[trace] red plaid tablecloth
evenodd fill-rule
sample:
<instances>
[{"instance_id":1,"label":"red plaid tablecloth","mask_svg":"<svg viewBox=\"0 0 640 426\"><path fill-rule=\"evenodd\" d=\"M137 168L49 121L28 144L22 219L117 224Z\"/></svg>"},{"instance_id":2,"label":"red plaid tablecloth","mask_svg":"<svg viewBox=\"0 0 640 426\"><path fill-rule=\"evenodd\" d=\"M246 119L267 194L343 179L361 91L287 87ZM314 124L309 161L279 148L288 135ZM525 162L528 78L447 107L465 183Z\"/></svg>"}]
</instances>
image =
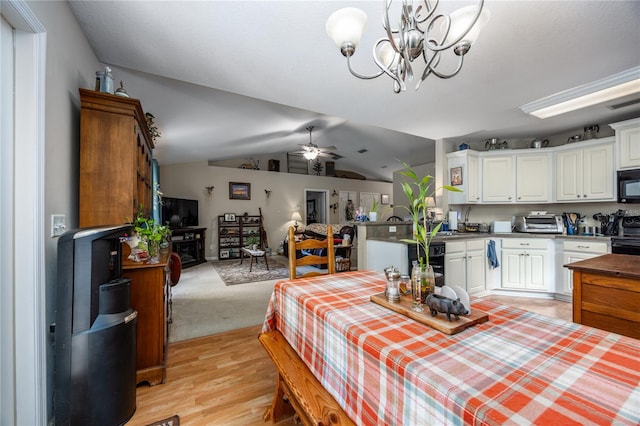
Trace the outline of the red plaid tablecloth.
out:
<instances>
[{"instance_id":1,"label":"red plaid tablecloth","mask_svg":"<svg viewBox=\"0 0 640 426\"><path fill-rule=\"evenodd\" d=\"M278 329L328 391L357 424L372 425L514 424L567 425L606 424L635 425L640 423L640 341L608 332L477 299L471 307L489 313L490 319L451 337L371 302L369 296L384 291L385 281L382 272L356 271L347 273L276 283L262 331Z\"/></svg>"}]
</instances>

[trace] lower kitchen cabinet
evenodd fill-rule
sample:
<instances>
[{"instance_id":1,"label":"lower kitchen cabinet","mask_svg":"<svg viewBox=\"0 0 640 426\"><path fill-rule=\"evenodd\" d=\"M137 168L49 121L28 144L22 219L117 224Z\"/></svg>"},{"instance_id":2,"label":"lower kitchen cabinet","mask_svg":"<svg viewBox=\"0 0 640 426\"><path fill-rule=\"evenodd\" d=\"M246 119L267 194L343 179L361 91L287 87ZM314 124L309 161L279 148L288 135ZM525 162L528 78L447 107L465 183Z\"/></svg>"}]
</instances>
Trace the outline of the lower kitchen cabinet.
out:
<instances>
[{"instance_id":1,"label":"lower kitchen cabinet","mask_svg":"<svg viewBox=\"0 0 640 426\"><path fill-rule=\"evenodd\" d=\"M557 298L561 300L571 301L573 292L573 272L569 269L562 267L564 265L579 261L588 259L608 253L608 244L605 242L597 242L585 240L579 241L563 241L562 246L563 253L562 258L562 265L557 265L558 268L562 268L562 279L558 281L558 288L556 288Z\"/></svg>"},{"instance_id":2,"label":"lower kitchen cabinet","mask_svg":"<svg viewBox=\"0 0 640 426\"><path fill-rule=\"evenodd\" d=\"M447 242L445 253L445 285L450 286L458 286L463 288L470 294L476 294L484 291L486 287L485 274L486 259L485 248L487 240L483 239L474 239L474 240Z\"/></svg>"},{"instance_id":3,"label":"lower kitchen cabinet","mask_svg":"<svg viewBox=\"0 0 640 426\"><path fill-rule=\"evenodd\" d=\"M509 289L526 290L545 291L549 290L549 278L550 269L548 251L550 243L549 239L518 238L516 239L503 239L502 244L502 288Z\"/></svg>"}]
</instances>

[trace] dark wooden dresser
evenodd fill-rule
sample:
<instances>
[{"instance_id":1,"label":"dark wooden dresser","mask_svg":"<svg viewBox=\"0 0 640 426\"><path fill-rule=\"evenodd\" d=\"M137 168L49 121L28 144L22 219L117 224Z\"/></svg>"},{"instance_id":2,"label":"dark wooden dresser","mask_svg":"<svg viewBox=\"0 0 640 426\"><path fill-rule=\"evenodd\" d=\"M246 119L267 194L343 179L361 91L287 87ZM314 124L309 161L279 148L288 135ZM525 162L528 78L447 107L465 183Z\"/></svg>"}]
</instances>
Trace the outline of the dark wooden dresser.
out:
<instances>
[{"instance_id":1,"label":"dark wooden dresser","mask_svg":"<svg viewBox=\"0 0 640 426\"><path fill-rule=\"evenodd\" d=\"M564 266L573 271L573 322L583 324L635 338L640 340L640 257L632 255L616 254L609 254L572 263Z\"/></svg>"}]
</instances>

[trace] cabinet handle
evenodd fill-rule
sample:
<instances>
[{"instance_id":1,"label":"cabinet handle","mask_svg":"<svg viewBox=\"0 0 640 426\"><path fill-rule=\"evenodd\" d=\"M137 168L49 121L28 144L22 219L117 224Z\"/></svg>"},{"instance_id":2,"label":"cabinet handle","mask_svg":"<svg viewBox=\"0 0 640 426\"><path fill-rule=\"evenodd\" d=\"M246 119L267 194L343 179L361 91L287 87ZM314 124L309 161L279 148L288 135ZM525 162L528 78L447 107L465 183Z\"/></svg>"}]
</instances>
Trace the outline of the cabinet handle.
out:
<instances>
[{"instance_id":1,"label":"cabinet handle","mask_svg":"<svg viewBox=\"0 0 640 426\"><path fill-rule=\"evenodd\" d=\"M584 193L583 198L587 198L587 195L585 194Z\"/></svg>"},{"instance_id":2,"label":"cabinet handle","mask_svg":"<svg viewBox=\"0 0 640 426\"><path fill-rule=\"evenodd\" d=\"M528 246L531 244L529 243L520 243L521 246Z\"/></svg>"},{"instance_id":3,"label":"cabinet handle","mask_svg":"<svg viewBox=\"0 0 640 426\"><path fill-rule=\"evenodd\" d=\"M585 246L579 245L576 247L581 248L588 249L591 247L589 246Z\"/></svg>"},{"instance_id":4,"label":"cabinet handle","mask_svg":"<svg viewBox=\"0 0 640 426\"><path fill-rule=\"evenodd\" d=\"M577 193L577 198L581 198L582 197L578 194Z\"/></svg>"},{"instance_id":5,"label":"cabinet handle","mask_svg":"<svg viewBox=\"0 0 640 426\"><path fill-rule=\"evenodd\" d=\"M513 199L511 198L513 197L508 197L509 200Z\"/></svg>"}]
</instances>

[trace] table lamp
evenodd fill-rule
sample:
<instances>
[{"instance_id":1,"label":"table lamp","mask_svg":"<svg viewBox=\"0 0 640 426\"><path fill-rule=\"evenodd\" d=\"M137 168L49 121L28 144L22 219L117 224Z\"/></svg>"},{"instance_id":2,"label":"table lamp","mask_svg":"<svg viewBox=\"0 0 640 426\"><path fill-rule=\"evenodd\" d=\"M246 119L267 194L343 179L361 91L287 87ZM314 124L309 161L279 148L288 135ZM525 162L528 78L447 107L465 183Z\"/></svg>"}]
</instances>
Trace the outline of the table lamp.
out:
<instances>
[{"instance_id":1,"label":"table lamp","mask_svg":"<svg viewBox=\"0 0 640 426\"><path fill-rule=\"evenodd\" d=\"M298 221L302 221L302 218L299 212L298 211L294 211L291 217L291 220L295 221L294 228L296 233L299 226L298 223Z\"/></svg>"}]
</instances>

